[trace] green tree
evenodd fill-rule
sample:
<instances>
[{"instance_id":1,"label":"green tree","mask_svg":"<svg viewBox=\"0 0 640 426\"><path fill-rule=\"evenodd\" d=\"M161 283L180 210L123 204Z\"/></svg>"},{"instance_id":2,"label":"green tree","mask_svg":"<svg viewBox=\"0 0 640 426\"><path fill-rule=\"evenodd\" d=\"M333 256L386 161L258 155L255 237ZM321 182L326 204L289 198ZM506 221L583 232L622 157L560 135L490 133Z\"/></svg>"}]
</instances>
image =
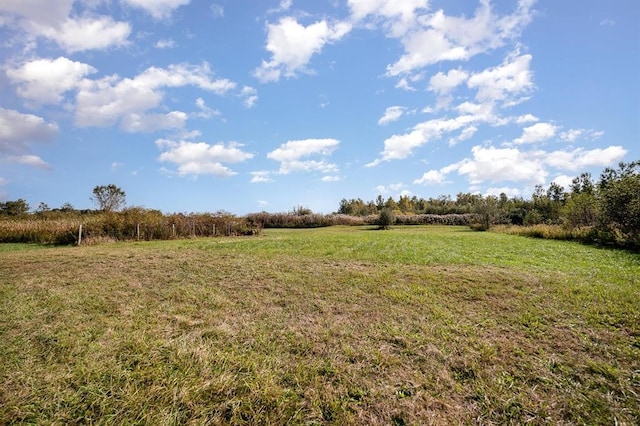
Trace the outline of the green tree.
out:
<instances>
[{"instance_id":1,"label":"green tree","mask_svg":"<svg viewBox=\"0 0 640 426\"><path fill-rule=\"evenodd\" d=\"M392 210L388 208L385 208L380 211L377 223L380 229L386 230L395 222L395 218L394 214Z\"/></svg>"},{"instance_id":2,"label":"green tree","mask_svg":"<svg viewBox=\"0 0 640 426\"><path fill-rule=\"evenodd\" d=\"M5 215L12 216L19 216L26 215L29 211L29 206L27 202L23 199L19 199L14 201L8 201L4 203L0 203L0 213Z\"/></svg>"},{"instance_id":3,"label":"green tree","mask_svg":"<svg viewBox=\"0 0 640 426\"><path fill-rule=\"evenodd\" d=\"M90 198L98 205L99 209L108 212L117 211L126 205L126 194L122 189L113 184L108 184L110 185L96 186L93 190L93 197Z\"/></svg>"},{"instance_id":4,"label":"green tree","mask_svg":"<svg viewBox=\"0 0 640 426\"><path fill-rule=\"evenodd\" d=\"M499 212L499 201L498 197L494 196L486 196L479 199L474 206L474 212L477 215L479 223L479 230L488 230L492 224L494 224Z\"/></svg>"},{"instance_id":5,"label":"green tree","mask_svg":"<svg viewBox=\"0 0 640 426\"><path fill-rule=\"evenodd\" d=\"M600 228L613 235L618 242L640 245L640 160L629 163L620 163L618 169L606 168L602 174L598 186L598 197L600 209Z\"/></svg>"}]
</instances>

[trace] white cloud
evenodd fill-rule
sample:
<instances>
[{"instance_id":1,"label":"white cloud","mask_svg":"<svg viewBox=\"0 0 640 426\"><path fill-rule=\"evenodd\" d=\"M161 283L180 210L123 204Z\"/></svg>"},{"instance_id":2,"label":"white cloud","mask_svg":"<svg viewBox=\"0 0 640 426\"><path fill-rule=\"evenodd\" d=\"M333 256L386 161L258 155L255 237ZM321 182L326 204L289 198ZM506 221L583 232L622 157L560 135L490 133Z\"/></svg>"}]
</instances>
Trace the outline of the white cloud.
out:
<instances>
[{"instance_id":1,"label":"white cloud","mask_svg":"<svg viewBox=\"0 0 640 426\"><path fill-rule=\"evenodd\" d=\"M544 162L550 166L559 169L565 170L578 171L597 166L603 167L618 163L629 152L621 146L610 146L605 148L597 148L590 150L586 150L583 148L577 148L571 151L557 151L539 154Z\"/></svg>"},{"instance_id":2,"label":"white cloud","mask_svg":"<svg viewBox=\"0 0 640 426\"><path fill-rule=\"evenodd\" d=\"M71 53L95 49L105 49L114 46L122 46L128 44L127 40L131 32L131 27L128 23L115 21L110 17L90 18L86 17L73 19L68 17L60 26L48 26L34 25L37 34L41 35L57 42L62 48Z\"/></svg>"},{"instance_id":3,"label":"white cloud","mask_svg":"<svg viewBox=\"0 0 640 426\"><path fill-rule=\"evenodd\" d=\"M224 8L223 6L219 4L213 3L210 7L211 12L213 17L216 18L220 18L224 17Z\"/></svg>"},{"instance_id":4,"label":"white cloud","mask_svg":"<svg viewBox=\"0 0 640 426\"><path fill-rule=\"evenodd\" d=\"M78 126L84 127L93 126L104 127L118 124L130 131L136 128L129 123L144 122L140 129L146 131L154 130L153 123L157 124L156 129L174 128L187 117L180 111L174 111L167 114L150 114L146 112L159 107L164 98L163 89L190 85L221 95L235 88L235 83L225 79L214 79L207 63L199 66L184 64L171 65L167 68L151 67L132 79L128 78L122 79L115 75L92 81L86 79L80 84L77 96L75 121ZM147 120L139 118L144 116L152 117Z\"/></svg>"},{"instance_id":5,"label":"white cloud","mask_svg":"<svg viewBox=\"0 0 640 426\"><path fill-rule=\"evenodd\" d=\"M0 4L0 12L23 17L30 21L43 25L53 26L65 20L71 12L73 4L75 0L64 0L48 1L44 2L40 0L3 0Z\"/></svg>"},{"instance_id":6,"label":"white cloud","mask_svg":"<svg viewBox=\"0 0 640 426\"><path fill-rule=\"evenodd\" d=\"M250 183L264 183L273 182L273 179L271 177L271 173L270 171L266 171L262 170L264 171L255 171L251 172L252 177L250 181Z\"/></svg>"},{"instance_id":7,"label":"white cloud","mask_svg":"<svg viewBox=\"0 0 640 426\"><path fill-rule=\"evenodd\" d=\"M0 154L23 154L28 151L28 144L36 142L49 142L58 132L58 126L54 123L48 123L42 118L38 116L30 114L24 114L14 110L6 109L0 107Z\"/></svg>"},{"instance_id":8,"label":"white cloud","mask_svg":"<svg viewBox=\"0 0 640 426\"><path fill-rule=\"evenodd\" d=\"M527 144L539 142L547 140L555 136L558 127L549 123L537 123L529 127L524 128L522 136L514 140L514 143L519 144Z\"/></svg>"},{"instance_id":9,"label":"white cloud","mask_svg":"<svg viewBox=\"0 0 640 426\"><path fill-rule=\"evenodd\" d=\"M304 172L317 171L326 174L333 174L339 171L337 165L327 162L323 159L319 160L302 160L305 158L314 156L325 157L330 156L340 143L337 139L310 139L289 141L283 144L278 148L268 153L266 157L280 162L279 174L288 174L292 172Z\"/></svg>"},{"instance_id":10,"label":"white cloud","mask_svg":"<svg viewBox=\"0 0 640 426\"><path fill-rule=\"evenodd\" d=\"M474 146L471 151L473 158L467 158L437 170L431 170L413 183L420 184L438 183L445 180L448 174L455 171L462 176L466 176L471 186L477 188L483 183L524 182L531 186L539 184L544 186L550 173L550 169L561 171L581 171L591 167L599 167L610 166L617 163L629 152L621 146L612 146L600 149L587 150L580 148L570 151L555 151L549 152L541 150L521 151L518 147L498 148L491 146ZM568 178L565 174L559 173L554 180L566 187ZM497 190L509 194L504 187L496 187L487 189L488 193L493 193Z\"/></svg>"},{"instance_id":11,"label":"white cloud","mask_svg":"<svg viewBox=\"0 0 640 426\"><path fill-rule=\"evenodd\" d=\"M155 47L159 49L171 49L175 47L176 46L176 42L172 39L161 39L156 42Z\"/></svg>"},{"instance_id":12,"label":"white cloud","mask_svg":"<svg viewBox=\"0 0 640 426\"><path fill-rule=\"evenodd\" d=\"M189 4L191 0L120 0L134 7L141 8L151 15L155 19L165 19L170 17L174 10L181 6Z\"/></svg>"},{"instance_id":13,"label":"white cloud","mask_svg":"<svg viewBox=\"0 0 640 426\"><path fill-rule=\"evenodd\" d=\"M535 156L530 155L515 148L497 148L490 146L486 147L480 146L473 146L472 151L473 159L465 159L455 165L456 170L459 174L468 176L470 183L475 184L486 182L519 181L530 182L534 184L544 184L548 173L544 166L544 162Z\"/></svg>"},{"instance_id":14,"label":"white cloud","mask_svg":"<svg viewBox=\"0 0 640 426\"><path fill-rule=\"evenodd\" d=\"M567 190L570 186L574 177L562 174L553 178L551 182L555 183L560 186Z\"/></svg>"},{"instance_id":15,"label":"white cloud","mask_svg":"<svg viewBox=\"0 0 640 426\"><path fill-rule=\"evenodd\" d=\"M617 21L607 18L605 19L604 19L600 22L600 26L615 26L616 22Z\"/></svg>"},{"instance_id":16,"label":"white cloud","mask_svg":"<svg viewBox=\"0 0 640 426\"><path fill-rule=\"evenodd\" d=\"M22 164L49 170L52 167L38 156L30 154L29 146L33 143L50 142L58 132L58 126L54 123L47 123L43 118L30 114L24 114L14 110L6 109L0 107L0 159L10 162Z\"/></svg>"},{"instance_id":17,"label":"white cloud","mask_svg":"<svg viewBox=\"0 0 640 426\"><path fill-rule=\"evenodd\" d=\"M243 145L237 142L210 144L202 142L176 141L165 139L159 139L155 141L158 148L165 151L159 156L159 161L173 163L178 166L178 174L183 176L188 175L210 174L215 176L226 177L238 174L222 163L238 163L253 158L253 154L246 152L241 149Z\"/></svg>"},{"instance_id":18,"label":"white cloud","mask_svg":"<svg viewBox=\"0 0 640 426\"><path fill-rule=\"evenodd\" d=\"M480 102L491 102L502 101L507 106L512 105L521 101L521 97L531 92L534 88L530 66L532 56L527 54L525 55L517 55L517 53L508 56L500 66L489 68L483 71L470 76L467 83L469 88L473 88L477 89L476 99Z\"/></svg>"},{"instance_id":19,"label":"white cloud","mask_svg":"<svg viewBox=\"0 0 640 426\"><path fill-rule=\"evenodd\" d=\"M26 37L23 41L28 48L32 48L37 38L42 37L52 40L68 52L75 52L93 49L103 49L113 46L122 46L128 43L127 39L131 32L131 26L125 22L118 22L107 16L90 16L80 13L75 16L71 17L75 0L60 0L52 1L30 0L5 0L0 3L0 17L25 31Z\"/></svg>"},{"instance_id":20,"label":"white cloud","mask_svg":"<svg viewBox=\"0 0 640 426\"><path fill-rule=\"evenodd\" d=\"M6 73L12 83L17 85L17 94L21 97L38 104L56 104L61 102L65 92L75 89L85 76L97 72L95 68L85 63L73 61L64 57L59 57L55 59L39 59L24 63L21 67L7 69Z\"/></svg>"},{"instance_id":21,"label":"white cloud","mask_svg":"<svg viewBox=\"0 0 640 426\"><path fill-rule=\"evenodd\" d=\"M437 184L441 184L445 182L447 176L443 172L436 170L431 170L424 173L422 177L413 181L414 184L427 185Z\"/></svg>"},{"instance_id":22,"label":"white cloud","mask_svg":"<svg viewBox=\"0 0 640 426\"><path fill-rule=\"evenodd\" d=\"M470 126L465 128L464 128L458 136L449 139L449 146L453 146L462 141L468 140L474 136L478 129L476 126Z\"/></svg>"},{"instance_id":23,"label":"white cloud","mask_svg":"<svg viewBox=\"0 0 640 426\"><path fill-rule=\"evenodd\" d=\"M206 105L204 98L197 98L195 104L200 111L194 115L199 118L207 119L212 117L221 115L220 111L213 109Z\"/></svg>"},{"instance_id":24,"label":"white cloud","mask_svg":"<svg viewBox=\"0 0 640 426\"><path fill-rule=\"evenodd\" d=\"M179 111L173 111L165 114L158 113L154 114L145 114L131 113L124 116L120 122L120 127L124 130L131 133L144 132L148 133L160 130L173 129L180 129L184 126L188 117L186 113Z\"/></svg>"},{"instance_id":25,"label":"white cloud","mask_svg":"<svg viewBox=\"0 0 640 426\"><path fill-rule=\"evenodd\" d=\"M476 132L474 123L485 122L491 122L494 118L491 112L491 108L481 105L473 109L473 113L460 115L452 119L442 118L438 118L426 121L418 124L408 133L397 135L393 135L384 141L384 149L381 153L381 158L367 164L366 167L375 167L383 161L397 160L407 158L412 154L414 150L431 141L439 139L446 133L450 133L460 129L464 129L460 136L464 139L472 136Z\"/></svg>"},{"instance_id":26,"label":"white cloud","mask_svg":"<svg viewBox=\"0 0 640 426\"><path fill-rule=\"evenodd\" d=\"M532 114L524 114L526 115L522 115L515 118L515 122L518 124L524 124L532 122L536 122L540 120L537 117Z\"/></svg>"},{"instance_id":27,"label":"white cloud","mask_svg":"<svg viewBox=\"0 0 640 426\"><path fill-rule=\"evenodd\" d=\"M446 16L442 10L429 14L421 15L416 21L420 25L410 25L412 31L396 32L391 36L400 36L404 49L404 53L398 61L387 67L387 76L398 76L411 73L422 68L442 61L467 60L480 53L503 46L507 41L519 35L522 30L531 20L531 7L534 0L520 0L516 9L512 14L500 17L494 14L488 1L482 1L472 18ZM371 2L362 1L366 4Z\"/></svg>"},{"instance_id":28,"label":"white cloud","mask_svg":"<svg viewBox=\"0 0 640 426\"><path fill-rule=\"evenodd\" d=\"M341 178L340 176L336 176L326 175L328 176L323 176L321 179L322 182L337 182L341 180Z\"/></svg>"},{"instance_id":29,"label":"white cloud","mask_svg":"<svg viewBox=\"0 0 640 426\"><path fill-rule=\"evenodd\" d=\"M581 138L586 138L591 140L595 140L600 138L605 133L601 131L597 131L590 129L570 129L560 133L560 137L563 141L570 142L574 142Z\"/></svg>"},{"instance_id":30,"label":"white cloud","mask_svg":"<svg viewBox=\"0 0 640 426\"><path fill-rule=\"evenodd\" d=\"M284 17L276 24L267 24L267 38L266 49L271 53L272 57L270 61L262 61L261 65L254 70L254 76L262 82L278 81L282 75L286 77L293 77L299 72L308 72L307 65L313 55L320 52L325 44L336 42L346 35L351 29L351 24L344 22L330 23L325 20L318 21L306 27L300 24L293 17Z\"/></svg>"},{"instance_id":31,"label":"white cloud","mask_svg":"<svg viewBox=\"0 0 640 426\"><path fill-rule=\"evenodd\" d=\"M429 90L433 91L440 95L445 95L452 91L456 87L466 81L469 75L466 71L459 69L452 69L446 74L439 72L435 75L431 77L429 84Z\"/></svg>"},{"instance_id":32,"label":"white cloud","mask_svg":"<svg viewBox=\"0 0 640 426\"><path fill-rule=\"evenodd\" d=\"M17 156L8 156L7 159L9 162L13 162L30 166L47 170L51 169L51 166L39 157L39 156L28 154Z\"/></svg>"},{"instance_id":33,"label":"white cloud","mask_svg":"<svg viewBox=\"0 0 640 426\"><path fill-rule=\"evenodd\" d=\"M378 125L385 125L389 123L393 122L399 119L403 115L406 108L399 106L393 106L386 108L384 115L378 120Z\"/></svg>"},{"instance_id":34,"label":"white cloud","mask_svg":"<svg viewBox=\"0 0 640 426\"><path fill-rule=\"evenodd\" d=\"M374 23L380 21L387 32L394 37L399 37L416 26L419 11L428 9L428 0L405 0L401 1L393 0L348 0L353 20L357 22L370 18Z\"/></svg>"},{"instance_id":35,"label":"white cloud","mask_svg":"<svg viewBox=\"0 0 640 426\"><path fill-rule=\"evenodd\" d=\"M258 100L257 90L250 86L243 86L239 96L244 99L243 103L246 108L252 108Z\"/></svg>"}]
</instances>

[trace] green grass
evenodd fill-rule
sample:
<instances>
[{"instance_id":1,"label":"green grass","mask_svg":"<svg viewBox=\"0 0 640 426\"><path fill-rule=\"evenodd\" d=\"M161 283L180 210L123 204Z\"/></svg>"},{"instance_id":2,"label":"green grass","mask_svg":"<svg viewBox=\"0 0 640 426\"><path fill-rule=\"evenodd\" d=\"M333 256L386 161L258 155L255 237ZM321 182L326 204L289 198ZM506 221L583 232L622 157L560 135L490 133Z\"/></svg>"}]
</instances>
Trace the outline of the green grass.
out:
<instances>
[{"instance_id":1,"label":"green grass","mask_svg":"<svg viewBox=\"0 0 640 426\"><path fill-rule=\"evenodd\" d=\"M0 245L0 423L70 424L469 424L637 424L640 414L640 254L601 249L575 243L535 239L449 227L398 227L387 231L334 227L309 230L266 230L261 237L201 239L54 248L19 245Z\"/></svg>"}]
</instances>

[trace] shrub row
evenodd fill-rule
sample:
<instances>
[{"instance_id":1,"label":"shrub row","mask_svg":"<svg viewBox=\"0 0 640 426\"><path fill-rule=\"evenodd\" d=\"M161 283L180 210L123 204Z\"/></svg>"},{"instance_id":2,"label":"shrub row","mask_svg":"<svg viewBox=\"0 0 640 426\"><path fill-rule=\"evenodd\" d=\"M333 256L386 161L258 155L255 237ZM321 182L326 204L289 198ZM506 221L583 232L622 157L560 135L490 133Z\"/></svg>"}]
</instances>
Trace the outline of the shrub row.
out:
<instances>
[{"instance_id":1,"label":"shrub row","mask_svg":"<svg viewBox=\"0 0 640 426\"><path fill-rule=\"evenodd\" d=\"M371 225L377 225L379 220L379 215L375 214L364 216L354 216L342 214L333 214L329 215L315 214L307 214L301 215L293 213L272 213L263 212L246 215L247 220L263 228L307 228L322 227L340 225L352 226ZM449 214L445 215L423 214L415 215L395 215L394 224L399 225L469 225L474 220L475 214Z\"/></svg>"},{"instance_id":2,"label":"shrub row","mask_svg":"<svg viewBox=\"0 0 640 426\"><path fill-rule=\"evenodd\" d=\"M157 211L146 211L142 209L130 209L122 212L85 215L70 215L69 217L52 219L33 217L0 220L0 242L13 242L51 244L77 244L80 233L80 227L82 224L82 243L110 240L115 241L138 240L157 240L198 237L249 235L259 233L261 228L245 219L227 213L205 214L178 214L164 215Z\"/></svg>"}]
</instances>

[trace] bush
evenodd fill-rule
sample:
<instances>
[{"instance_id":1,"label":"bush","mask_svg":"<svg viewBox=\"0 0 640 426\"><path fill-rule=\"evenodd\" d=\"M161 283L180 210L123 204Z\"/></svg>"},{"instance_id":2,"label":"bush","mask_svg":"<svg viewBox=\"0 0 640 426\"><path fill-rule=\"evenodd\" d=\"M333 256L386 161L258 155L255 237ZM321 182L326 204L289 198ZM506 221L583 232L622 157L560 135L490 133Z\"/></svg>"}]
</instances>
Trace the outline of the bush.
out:
<instances>
[{"instance_id":1,"label":"bush","mask_svg":"<svg viewBox=\"0 0 640 426\"><path fill-rule=\"evenodd\" d=\"M384 230L389 229L390 226L395 222L395 218L393 212L389 209L384 208L380 211L377 224L379 228Z\"/></svg>"}]
</instances>

